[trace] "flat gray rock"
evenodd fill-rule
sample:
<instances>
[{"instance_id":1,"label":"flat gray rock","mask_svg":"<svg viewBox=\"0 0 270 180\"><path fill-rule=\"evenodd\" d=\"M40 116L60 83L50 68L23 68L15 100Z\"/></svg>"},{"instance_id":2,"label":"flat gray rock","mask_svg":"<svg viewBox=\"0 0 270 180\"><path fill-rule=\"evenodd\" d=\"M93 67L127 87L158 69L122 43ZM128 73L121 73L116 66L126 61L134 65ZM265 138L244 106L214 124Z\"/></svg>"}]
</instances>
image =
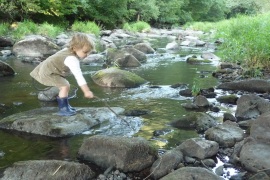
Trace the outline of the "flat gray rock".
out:
<instances>
[{"instance_id":1,"label":"flat gray rock","mask_svg":"<svg viewBox=\"0 0 270 180\"><path fill-rule=\"evenodd\" d=\"M57 114L58 108L54 107L44 107L46 108L41 108L14 114L4 118L0 122L0 129L6 129L13 130L35 134L53 137L60 137L71 136L76 134L80 134L84 132L89 131L92 127L105 122L114 123L119 123L126 126L129 126L128 121L117 114L124 113L124 109L119 107L111 107L114 113L106 107L94 108L76 108L77 114L73 116L58 116ZM123 127L120 128L123 129Z\"/></svg>"}]
</instances>

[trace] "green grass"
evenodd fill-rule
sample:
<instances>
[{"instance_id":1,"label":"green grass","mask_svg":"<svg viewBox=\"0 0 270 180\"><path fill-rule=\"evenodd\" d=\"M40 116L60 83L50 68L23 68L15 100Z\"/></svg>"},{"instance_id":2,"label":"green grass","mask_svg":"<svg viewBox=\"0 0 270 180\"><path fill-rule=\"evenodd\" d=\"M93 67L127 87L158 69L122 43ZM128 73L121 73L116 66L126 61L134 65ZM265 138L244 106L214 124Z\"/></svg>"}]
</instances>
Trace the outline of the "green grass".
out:
<instances>
[{"instance_id":1,"label":"green grass","mask_svg":"<svg viewBox=\"0 0 270 180\"><path fill-rule=\"evenodd\" d=\"M8 34L10 30L9 28L9 24L5 23L1 23L3 24L0 24L0 36L4 36L8 35Z\"/></svg>"},{"instance_id":2,"label":"green grass","mask_svg":"<svg viewBox=\"0 0 270 180\"><path fill-rule=\"evenodd\" d=\"M135 32L143 32L148 31L152 28L151 27L148 23L141 21L137 21L139 22L130 23L126 23L123 25L123 29L128 31Z\"/></svg>"},{"instance_id":3,"label":"green grass","mask_svg":"<svg viewBox=\"0 0 270 180\"><path fill-rule=\"evenodd\" d=\"M73 25L71 27L72 31L76 31L86 33L91 33L97 35L101 34L100 33L100 28L96 23L88 21L86 22L79 21L75 21Z\"/></svg>"},{"instance_id":4,"label":"green grass","mask_svg":"<svg viewBox=\"0 0 270 180\"><path fill-rule=\"evenodd\" d=\"M218 48L217 54L222 58L223 61L242 63L240 64L245 67L260 68L265 68L270 69L270 20L270 13L266 13L262 14L259 14L255 16L250 16L240 15L235 18L230 19L221 21L216 23L197 23L191 24L186 27L207 31L214 30L215 34L214 39L221 39L225 42L223 43Z\"/></svg>"},{"instance_id":5,"label":"green grass","mask_svg":"<svg viewBox=\"0 0 270 180\"><path fill-rule=\"evenodd\" d=\"M47 22L42 24L38 27L38 31L37 33L41 35L50 37L54 38L58 35L60 34L65 30L64 27L60 26L56 26L52 24L48 24Z\"/></svg>"}]
</instances>

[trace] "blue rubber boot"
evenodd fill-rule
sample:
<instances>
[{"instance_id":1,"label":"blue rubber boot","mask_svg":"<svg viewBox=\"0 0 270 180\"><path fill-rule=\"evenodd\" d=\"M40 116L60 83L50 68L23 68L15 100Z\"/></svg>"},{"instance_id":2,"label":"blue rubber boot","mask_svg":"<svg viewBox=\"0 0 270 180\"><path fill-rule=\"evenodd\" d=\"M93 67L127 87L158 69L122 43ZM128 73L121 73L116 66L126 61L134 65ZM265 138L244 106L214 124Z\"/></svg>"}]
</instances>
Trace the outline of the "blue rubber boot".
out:
<instances>
[{"instance_id":1,"label":"blue rubber boot","mask_svg":"<svg viewBox=\"0 0 270 180\"><path fill-rule=\"evenodd\" d=\"M59 110L57 114L61 116L71 116L76 114L76 111L71 110L68 103L68 99L67 97L63 98L61 98L57 97L58 104Z\"/></svg>"}]
</instances>

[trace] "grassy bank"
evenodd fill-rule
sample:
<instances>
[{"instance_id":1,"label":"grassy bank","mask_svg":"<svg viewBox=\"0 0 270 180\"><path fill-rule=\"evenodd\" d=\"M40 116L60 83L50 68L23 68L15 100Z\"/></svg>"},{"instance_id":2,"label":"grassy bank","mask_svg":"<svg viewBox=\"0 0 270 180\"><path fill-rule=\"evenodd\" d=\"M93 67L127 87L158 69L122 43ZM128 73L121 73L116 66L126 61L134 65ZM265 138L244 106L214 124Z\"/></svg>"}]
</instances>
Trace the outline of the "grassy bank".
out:
<instances>
[{"instance_id":1,"label":"grassy bank","mask_svg":"<svg viewBox=\"0 0 270 180\"><path fill-rule=\"evenodd\" d=\"M71 31L76 32L82 32L86 33L95 34L96 36L100 35L101 27L100 27L94 22L87 21L85 22L79 21L75 21L70 27L66 27L62 25L48 24L50 23L37 24L31 21L27 20L26 20L22 22L18 22L11 24L4 23L0 24L0 36L13 38L14 40L18 40L22 38L27 35L36 34L46 36L51 38L55 38L55 37L63 32ZM125 23L123 27L123 29L130 31L136 32L140 32L148 30L151 28L149 24L145 22L139 21L140 22L129 23Z\"/></svg>"},{"instance_id":2,"label":"grassy bank","mask_svg":"<svg viewBox=\"0 0 270 180\"><path fill-rule=\"evenodd\" d=\"M197 30L210 31L214 31L214 39L221 39L223 42L218 48L217 54L221 57L223 61L240 63L244 67L251 68L255 70L260 70L265 68L270 69L270 20L270 13L267 13L254 16L238 16L229 20L226 20L215 23L205 23L199 22L187 25L189 26L185 26Z\"/></svg>"}]
</instances>

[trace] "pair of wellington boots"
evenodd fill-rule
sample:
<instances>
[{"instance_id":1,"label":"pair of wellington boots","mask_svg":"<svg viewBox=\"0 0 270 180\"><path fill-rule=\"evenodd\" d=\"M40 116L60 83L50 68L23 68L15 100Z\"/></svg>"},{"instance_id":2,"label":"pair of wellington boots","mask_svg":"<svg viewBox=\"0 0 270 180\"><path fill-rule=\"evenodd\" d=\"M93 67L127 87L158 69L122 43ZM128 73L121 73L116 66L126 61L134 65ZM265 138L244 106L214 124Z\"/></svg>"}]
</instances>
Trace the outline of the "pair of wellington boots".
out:
<instances>
[{"instance_id":1,"label":"pair of wellington boots","mask_svg":"<svg viewBox=\"0 0 270 180\"><path fill-rule=\"evenodd\" d=\"M68 100L68 97L63 98L57 97L57 99L59 110L57 114L61 116L71 116L76 114L76 112L75 108L71 107Z\"/></svg>"}]
</instances>

